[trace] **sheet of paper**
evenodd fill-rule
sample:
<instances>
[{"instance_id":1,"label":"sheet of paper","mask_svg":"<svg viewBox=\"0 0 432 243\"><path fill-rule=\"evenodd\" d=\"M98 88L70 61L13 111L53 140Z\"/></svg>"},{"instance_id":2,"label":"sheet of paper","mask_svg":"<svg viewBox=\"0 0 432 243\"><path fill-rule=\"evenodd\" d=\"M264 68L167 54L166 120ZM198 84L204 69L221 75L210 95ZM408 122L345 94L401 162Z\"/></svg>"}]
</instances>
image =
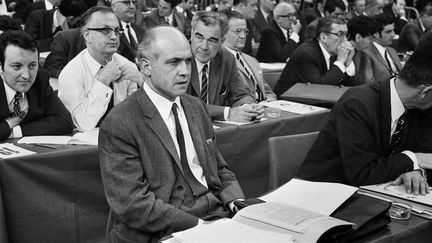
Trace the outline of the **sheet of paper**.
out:
<instances>
[{"instance_id":1,"label":"sheet of paper","mask_svg":"<svg viewBox=\"0 0 432 243\"><path fill-rule=\"evenodd\" d=\"M19 147L11 143L4 143L0 144L0 158L6 159L11 158L23 156L33 154L35 154L35 152L25 149Z\"/></svg>"},{"instance_id":2,"label":"sheet of paper","mask_svg":"<svg viewBox=\"0 0 432 243\"><path fill-rule=\"evenodd\" d=\"M259 198L268 202L275 202L279 201L309 210L316 213L329 216L332 213L344 202L357 191L358 188L338 183L314 182L296 179L292 179L292 180L270 193Z\"/></svg>"},{"instance_id":3,"label":"sheet of paper","mask_svg":"<svg viewBox=\"0 0 432 243\"><path fill-rule=\"evenodd\" d=\"M264 70L275 71L282 71L284 68L286 64L287 63L259 63L260 68Z\"/></svg>"},{"instance_id":4,"label":"sheet of paper","mask_svg":"<svg viewBox=\"0 0 432 243\"><path fill-rule=\"evenodd\" d=\"M383 184L372 185L366 186L361 186L360 188L385 194L404 199L432 206L432 194L426 194L425 196L419 195L410 194L406 193L405 186L403 185L399 185L395 186L390 183L385 183Z\"/></svg>"},{"instance_id":5,"label":"sheet of paper","mask_svg":"<svg viewBox=\"0 0 432 243\"><path fill-rule=\"evenodd\" d=\"M229 121L224 121L216 120L213 122L228 124L239 126L249 124L252 122L245 122Z\"/></svg>"},{"instance_id":6,"label":"sheet of paper","mask_svg":"<svg viewBox=\"0 0 432 243\"><path fill-rule=\"evenodd\" d=\"M98 145L98 142L99 128L95 128L95 129L89 131L83 132L79 132L73 135L73 137L69 140L68 144L72 144L91 145Z\"/></svg>"},{"instance_id":7,"label":"sheet of paper","mask_svg":"<svg viewBox=\"0 0 432 243\"><path fill-rule=\"evenodd\" d=\"M67 144L68 142L71 138L71 136L27 136L22 138L16 143L21 144Z\"/></svg>"},{"instance_id":8,"label":"sheet of paper","mask_svg":"<svg viewBox=\"0 0 432 243\"><path fill-rule=\"evenodd\" d=\"M282 100L278 100L276 101L263 103L264 106L278 108L282 110L298 114L308 114L320 111L324 111L329 109L320 107L294 102Z\"/></svg>"},{"instance_id":9,"label":"sheet of paper","mask_svg":"<svg viewBox=\"0 0 432 243\"><path fill-rule=\"evenodd\" d=\"M207 225L200 225L191 229L173 234L174 238L179 242L184 243L200 243L204 242L209 243L261 243L265 242L280 243L287 243L292 242L292 236L288 234L284 234L268 231L261 230L242 224L230 219L223 219Z\"/></svg>"}]
</instances>

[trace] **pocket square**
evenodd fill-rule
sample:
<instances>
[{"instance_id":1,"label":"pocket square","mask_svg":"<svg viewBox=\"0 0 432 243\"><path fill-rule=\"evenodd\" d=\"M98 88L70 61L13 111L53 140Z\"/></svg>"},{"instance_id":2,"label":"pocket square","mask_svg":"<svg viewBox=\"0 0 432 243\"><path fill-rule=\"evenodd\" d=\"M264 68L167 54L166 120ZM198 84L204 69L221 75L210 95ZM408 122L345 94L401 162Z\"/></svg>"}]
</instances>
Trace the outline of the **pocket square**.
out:
<instances>
[{"instance_id":1,"label":"pocket square","mask_svg":"<svg viewBox=\"0 0 432 243\"><path fill-rule=\"evenodd\" d=\"M213 141L215 138L214 137L206 140L206 144L209 145L213 143Z\"/></svg>"}]
</instances>

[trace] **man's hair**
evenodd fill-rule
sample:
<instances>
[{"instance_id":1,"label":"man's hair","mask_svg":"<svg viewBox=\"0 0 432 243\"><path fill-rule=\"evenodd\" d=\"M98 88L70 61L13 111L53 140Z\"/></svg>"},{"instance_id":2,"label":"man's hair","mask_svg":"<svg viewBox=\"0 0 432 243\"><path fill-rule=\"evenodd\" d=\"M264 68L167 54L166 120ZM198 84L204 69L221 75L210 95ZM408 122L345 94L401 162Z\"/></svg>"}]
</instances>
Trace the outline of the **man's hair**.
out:
<instances>
[{"instance_id":1,"label":"man's hair","mask_svg":"<svg viewBox=\"0 0 432 243\"><path fill-rule=\"evenodd\" d=\"M9 16L5 15L0 15L0 30L4 32L5 32L9 30L22 30L21 26L20 25L17 20L14 19Z\"/></svg>"},{"instance_id":2,"label":"man's hair","mask_svg":"<svg viewBox=\"0 0 432 243\"><path fill-rule=\"evenodd\" d=\"M171 4L171 8L175 8L176 6L182 2L182 0L163 0L166 2Z\"/></svg>"},{"instance_id":3,"label":"man's hair","mask_svg":"<svg viewBox=\"0 0 432 243\"><path fill-rule=\"evenodd\" d=\"M64 16L70 16L77 17L81 15L87 11L88 9L87 5L84 0L65 0L60 2L59 9L60 13Z\"/></svg>"},{"instance_id":4,"label":"man's hair","mask_svg":"<svg viewBox=\"0 0 432 243\"><path fill-rule=\"evenodd\" d=\"M21 30L12 30L5 32L0 35L0 62L3 70L4 70L5 56L5 51L8 45L12 45L16 46L25 50L29 50L34 52L38 52L37 43L29 34Z\"/></svg>"},{"instance_id":5,"label":"man's hair","mask_svg":"<svg viewBox=\"0 0 432 243\"><path fill-rule=\"evenodd\" d=\"M240 13L236 11L233 11L229 9L225 9L218 12L222 14L223 14L227 17L227 21L231 20L232 19L245 19L243 15Z\"/></svg>"},{"instance_id":6,"label":"man's hair","mask_svg":"<svg viewBox=\"0 0 432 243\"><path fill-rule=\"evenodd\" d=\"M115 15L115 14L111 8L110 7L102 6L94 6L96 7L92 7L85 12L81 18L81 27L82 27L86 26L89 21L90 20L92 15L97 12L106 13L111 13Z\"/></svg>"},{"instance_id":7,"label":"man's hair","mask_svg":"<svg viewBox=\"0 0 432 243\"><path fill-rule=\"evenodd\" d=\"M376 33L380 34L381 37L381 31L383 31L385 26L389 25L394 23L394 20L387 15L385 14L379 14L372 17L375 23L375 25Z\"/></svg>"},{"instance_id":8,"label":"man's hair","mask_svg":"<svg viewBox=\"0 0 432 243\"><path fill-rule=\"evenodd\" d=\"M224 14L218 13L211 11L198 11L192 19L191 25L194 30L196 26L199 21L203 23L206 26L211 26L218 25L221 29L221 35L223 38L226 34L228 30L228 23L227 18Z\"/></svg>"},{"instance_id":9,"label":"man's hair","mask_svg":"<svg viewBox=\"0 0 432 243\"><path fill-rule=\"evenodd\" d=\"M285 12L287 8L291 8L291 9L295 10L295 8L291 3L285 2L280 2L275 6L273 10L273 14L274 18L276 18L282 14L283 15L287 14Z\"/></svg>"},{"instance_id":10,"label":"man's hair","mask_svg":"<svg viewBox=\"0 0 432 243\"><path fill-rule=\"evenodd\" d=\"M426 45L416 50L413 54L408 60L405 64L401 71L399 75L400 78L405 81L405 83L412 87L416 87L420 85L432 85L432 45Z\"/></svg>"},{"instance_id":11,"label":"man's hair","mask_svg":"<svg viewBox=\"0 0 432 243\"><path fill-rule=\"evenodd\" d=\"M346 9L345 3L341 0L327 0L324 5L324 12L332 13L337 9L335 8L339 8L343 11L347 10Z\"/></svg>"},{"instance_id":12,"label":"man's hair","mask_svg":"<svg viewBox=\"0 0 432 243\"><path fill-rule=\"evenodd\" d=\"M415 8L416 6L416 9L420 12L421 16L422 14L425 10L427 6L431 6L432 5L432 1L430 0L417 0L416 3Z\"/></svg>"},{"instance_id":13,"label":"man's hair","mask_svg":"<svg viewBox=\"0 0 432 243\"><path fill-rule=\"evenodd\" d=\"M154 29L159 28L157 27L153 28L152 28L146 32L141 42L138 47L137 55L137 59L140 60L144 58L148 60L152 60L153 58L157 59L158 57L157 53L154 50L154 44L156 40L156 36L155 31Z\"/></svg>"},{"instance_id":14,"label":"man's hair","mask_svg":"<svg viewBox=\"0 0 432 243\"><path fill-rule=\"evenodd\" d=\"M337 24L341 25L346 24L346 21L343 19L339 17L335 16L325 16L327 17L323 17L318 23L316 35L315 37L319 37L321 33L326 33L331 31L332 29L331 25L333 24Z\"/></svg>"},{"instance_id":15,"label":"man's hair","mask_svg":"<svg viewBox=\"0 0 432 243\"><path fill-rule=\"evenodd\" d=\"M245 4L243 5L247 5L247 4L249 0L233 0L233 6L237 6L241 3Z\"/></svg>"},{"instance_id":16,"label":"man's hair","mask_svg":"<svg viewBox=\"0 0 432 243\"><path fill-rule=\"evenodd\" d=\"M372 35L376 32L376 28L374 20L370 17L362 15L358 16L357 16L352 19L348 21L347 25L348 29L348 32L350 36L350 40L355 40L355 38L356 34L360 34L360 36L364 38L364 37Z\"/></svg>"},{"instance_id":17,"label":"man's hair","mask_svg":"<svg viewBox=\"0 0 432 243\"><path fill-rule=\"evenodd\" d=\"M432 16L432 5L428 5L426 6L422 9L422 10L420 14L422 16Z\"/></svg>"}]
</instances>

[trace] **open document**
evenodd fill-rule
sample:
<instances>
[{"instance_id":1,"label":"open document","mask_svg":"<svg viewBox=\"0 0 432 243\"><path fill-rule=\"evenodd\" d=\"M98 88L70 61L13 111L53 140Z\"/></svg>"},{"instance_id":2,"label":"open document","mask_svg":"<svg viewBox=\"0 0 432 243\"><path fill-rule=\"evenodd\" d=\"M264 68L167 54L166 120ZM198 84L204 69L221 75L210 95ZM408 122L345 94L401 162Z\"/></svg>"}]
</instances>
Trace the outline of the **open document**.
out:
<instances>
[{"instance_id":1,"label":"open document","mask_svg":"<svg viewBox=\"0 0 432 243\"><path fill-rule=\"evenodd\" d=\"M282 100L276 100L278 101L266 102L262 104L267 107L277 108L281 110L293 113L300 114L308 114L317 112L321 111L325 111L329 109L325 108L294 102Z\"/></svg>"},{"instance_id":2,"label":"open document","mask_svg":"<svg viewBox=\"0 0 432 243\"><path fill-rule=\"evenodd\" d=\"M92 145L97 145L98 143L99 128L84 132L79 132L71 136L30 136L24 137L16 142L19 144L69 144Z\"/></svg>"}]
</instances>

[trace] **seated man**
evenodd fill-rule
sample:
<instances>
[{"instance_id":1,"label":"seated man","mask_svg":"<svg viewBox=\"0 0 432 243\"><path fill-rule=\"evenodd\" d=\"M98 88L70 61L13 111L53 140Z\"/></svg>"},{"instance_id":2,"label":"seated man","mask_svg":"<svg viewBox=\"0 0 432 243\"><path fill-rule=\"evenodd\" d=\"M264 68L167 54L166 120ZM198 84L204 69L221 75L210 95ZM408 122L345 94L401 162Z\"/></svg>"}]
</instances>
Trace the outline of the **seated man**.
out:
<instances>
[{"instance_id":1,"label":"seated man","mask_svg":"<svg viewBox=\"0 0 432 243\"><path fill-rule=\"evenodd\" d=\"M169 25L175 27L187 36L191 35L186 31L190 31L190 28L188 28L187 23L185 16L181 13L177 11L175 7L182 1L180 0L159 0L157 9L155 9L148 14L144 16L144 20L145 28L148 29L158 26L165 25Z\"/></svg>"},{"instance_id":2,"label":"seated man","mask_svg":"<svg viewBox=\"0 0 432 243\"><path fill-rule=\"evenodd\" d=\"M261 40L256 57L261 62L265 62L269 63L274 62L286 62L287 60L299 45L300 39L299 34L302 27L299 20L294 7L288 3L280 3L273 9L274 18L270 24L270 27L264 30L261 37Z\"/></svg>"},{"instance_id":3,"label":"seated man","mask_svg":"<svg viewBox=\"0 0 432 243\"><path fill-rule=\"evenodd\" d=\"M414 51L417 46L422 35L427 31L432 29L432 5L426 5L420 13L420 18L411 22L410 22L403 27L400 33L400 36L397 42L397 47L398 51L403 51L401 52L410 51Z\"/></svg>"},{"instance_id":4,"label":"seated man","mask_svg":"<svg viewBox=\"0 0 432 243\"><path fill-rule=\"evenodd\" d=\"M262 105L257 104L253 93L246 84L242 81L237 67L235 58L226 48L222 47L223 39L227 32L227 22L225 16L214 12L197 12L192 22L191 50L193 54L191 79L188 91L189 94L199 97L208 105L208 109L212 119L220 120L249 121L262 118L264 110Z\"/></svg>"},{"instance_id":5,"label":"seated man","mask_svg":"<svg viewBox=\"0 0 432 243\"><path fill-rule=\"evenodd\" d=\"M382 14L374 17L376 28L372 44L371 43L367 49L363 50L365 59L364 62L360 63L358 69L359 71L357 75L361 77L365 82L382 81L386 81L390 79L390 77L398 75L402 67L400 60L396 51L390 47L395 36L393 19L392 19L387 16Z\"/></svg>"},{"instance_id":6,"label":"seated man","mask_svg":"<svg viewBox=\"0 0 432 243\"><path fill-rule=\"evenodd\" d=\"M287 63L279 79L274 88L274 92L279 96L295 84L299 82L304 83L342 85L346 85L350 86L354 84L353 77L355 73L355 66L352 60L355 51L351 43L347 41L347 26L344 20L335 16L328 16L321 19L318 25L317 34L316 38L308 41L299 46Z\"/></svg>"},{"instance_id":7,"label":"seated man","mask_svg":"<svg viewBox=\"0 0 432 243\"><path fill-rule=\"evenodd\" d=\"M430 127L430 121L425 125L425 113L420 111L432 108L432 51L430 47L415 52L402 69L398 77L382 82L375 82L349 89L333 108L327 123L321 131L316 141L305 159L298 176L308 180L337 182L357 186L382 183L397 179L394 184L404 183L408 193L423 194L427 193L429 189L420 168L431 169L432 154L423 153L431 150L425 142L431 134L424 132L423 127Z\"/></svg>"},{"instance_id":8,"label":"seated man","mask_svg":"<svg viewBox=\"0 0 432 243\"><path fill-rule=\"evenodd\" d=\"M0 112L0 141L9 138L18 138L24 136L47 135L60 135L72 133L73 125L70 114L50 86L48 72L38 69L38 65L39 57L37 47L37 43L26 32L15 30L11 30L0 35L0 59L2 70L0 82L0 103L1 107Z\"/></svg>"},{"instance_id":9,"label":"seated man","mask_svg":"<svg viewBox=\"0 0 432 243\"><path fill-rule=\"evenodd\" d=\"M175 232L187 229L203 223L232 215L236 209L233 204L234 200L245 198L234 174L228 170L227 165L217 149L212 123L205 106L200 99L185 94L189 83L192 57L188 41L183 34L173 27L158 27L149 31L139 47L140 68L147 78L144 87L115 107L102 124L99 139L99 151L102 179L110 209L107 232L107 242L158 242L160 238Z\"/></svg>"},{"instance_id":10,"label":"seated man","mask_svg":"<svg viewBox=\"0 0 432 243\"><path fill-rule=\"evenodd\" d=\"M245 44L246 34L248 31L246 21L240 13L233 11L226 11L222 12L228 17L228 31L225 40L224 45L236 58L236 62L240 75L244 81L254 93L257 102L266 101L275 101L276 97L268 83L264 80L260 72L259 62L253 57L241 52Z\"/></svg>"},{"instance_id":11,"label":"seated man","mask_svg":"<svg viewBox=\"0 0 432 243\"><path fill-rule=\"evenodd\" d=\"M251 30L246 36L246 39L244 47L241 51L250 55L253 55L254 51L256 52L258 46L256 43L259 41L253 40L253 35L252 30L254 27L252 22L255 16L258 9L258 1L256 0L234 0L233 3L232 11L235 11L243 15L245 19L247 24L247 28Z\"/></svg>"},{"instance_id":12,"label":"seated man","mask_svg":"<svg viewBox=\"0 0 432 243\"><path fill-rule=\"evenodd\" d=\"M75 126L80 130L85 131L90 130L98 126L112 107L122 101L137 89L137 85L141 86L143 82L143 76L137 70L136 65L117 53L116 52L119 45L119 37L122 32L118 19L109 7L92 7L82 18L83 26L81 30L86 43L87 48L81 52L64 67L59 76L59 94L60 98L71 113Z\"/></svg>"}]
</instances>

